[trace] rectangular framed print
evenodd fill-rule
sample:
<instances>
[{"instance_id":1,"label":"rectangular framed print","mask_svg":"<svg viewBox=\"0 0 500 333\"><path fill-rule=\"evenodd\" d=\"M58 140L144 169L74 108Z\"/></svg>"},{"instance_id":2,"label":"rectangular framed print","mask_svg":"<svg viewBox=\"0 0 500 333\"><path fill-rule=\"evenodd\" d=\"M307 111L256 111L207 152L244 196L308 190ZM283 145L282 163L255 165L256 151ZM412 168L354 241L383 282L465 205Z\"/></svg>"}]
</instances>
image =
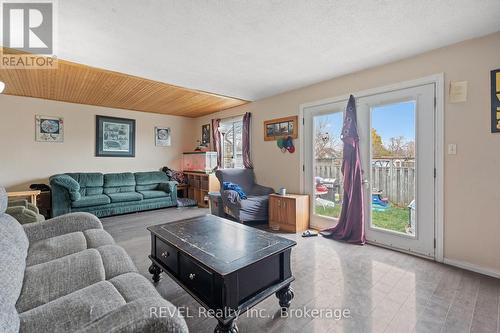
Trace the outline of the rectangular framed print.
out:
<instances>
[{"instance_id":1,"label":"rectangular framed print","mask_svg":"<svg viewBox=\"0 0 500 333\"><path fill-rule=\"evenodd\" d=\"M63 142L64 138L64 122L62 117L45 116L41 115L36 115L35 120L36 131L36 135L35 140L41 142Z\"/></svg>"},{"instance_id":2,"label":"rectangular framed print","mask_svg":"<svg viewBox=\"0 0 500 333\"><path fill-rule=\"evenodd\" d=\"M268 120L264 122L264 140L267 141L277 140L280 138L291 136L294 140L298 138L298 116L292 116L276 119Z\"/></svg>"},{"instance_id":3,"label":"rectangular framed print","mask_svg":"<svg viewBox=\"0 0 500 333\"><path fill-rule=\"evenodd\" d=\"M135 157L135 120L133 119L120 118L96 115L96 157Z\"/></svg>"},{"instance_id":4,"label":"rectangular framed print","mask_svg":"<svg viewBox=\"0 0 500 333\"><path fill-rule=\"evenodd\" d=\"M206 145L210 143L211 129L211 125L209 124L204 124L206 125L202 125L202 138L201 143L204 145Z\"/></svg>"},{"instance_id":5,"label":"rectangular framed print","mask_svg":"<svg viewBox=\"0 0 500 333\"><path fill-rule=\"evenodd\" d=\"M171 129L168 127L155 127L155 145L160 147L171 146Z\"/></svg>"},{"instance_id":6,"label":"rectangular framed print","mask_svg":"<svg viewBox=\"0 0 500 333\"><path fill-rule=\"evenodd\" d=\"M500 133L500 69L495 70L491 71L491 133Z\"/></svg>"}]
</instances>

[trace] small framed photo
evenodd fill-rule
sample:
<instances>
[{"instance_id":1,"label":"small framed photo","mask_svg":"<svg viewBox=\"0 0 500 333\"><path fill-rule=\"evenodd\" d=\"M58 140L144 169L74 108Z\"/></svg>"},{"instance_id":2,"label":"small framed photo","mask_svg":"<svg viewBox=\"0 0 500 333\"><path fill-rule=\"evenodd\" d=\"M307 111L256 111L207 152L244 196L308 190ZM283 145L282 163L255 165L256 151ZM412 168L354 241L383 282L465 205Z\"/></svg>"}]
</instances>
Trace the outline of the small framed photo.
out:
<instances>
[{"instance_id":1,"label":"small framed photo","mask_svg":"<svg viewBox=\"0 0 500 333\"><path fill-rule=\"evenodd\" d=\"M171 128L169 127L155 127L155 145L161 147L171 146Z\"/></svg>"},{"instance_id":2,"label":"small framed photo","mask_svg":"<svg viewBox=\"0 0 500 333\"><path fill-rule=\"evenodd\" d=\"M96 115L96 157L135 157L135 120L133 119L120 118Z\"/></svg>"},{"instance_id":3,"label":"small framed photo","mask_svg":"<svg viewBox=\"0 0 500 333\"><path fill-rule=\"evenodd\" d=\"M211 128L210 130L211 125L209 124L207 124L202 126L202 138L201 143L204 145L206 145L210 143Z\"/></svg>"},{"instance_id":4,"label":"small framed photo","mask_svg":"<svg viewBox=\"0 0 500 333\"><path fill-rule=\"evenodd\" d=\"M63 142L64 138L64 122L62 117L45 116L41 115L36 115L35 119L36 133L36 141L43 142Z\"/></svg>"}]
</instances>

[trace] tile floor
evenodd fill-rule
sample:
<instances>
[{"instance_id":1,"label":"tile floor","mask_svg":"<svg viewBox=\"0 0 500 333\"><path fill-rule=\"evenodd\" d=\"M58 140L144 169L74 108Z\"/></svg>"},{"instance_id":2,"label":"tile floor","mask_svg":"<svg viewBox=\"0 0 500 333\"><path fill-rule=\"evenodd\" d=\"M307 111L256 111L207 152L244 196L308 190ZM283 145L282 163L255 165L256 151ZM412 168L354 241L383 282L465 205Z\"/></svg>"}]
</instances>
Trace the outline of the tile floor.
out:
<instances>
[{"instance_id":1,"label":"tile floor","mask_svg":"<svg viewBox=\"0 0 500 333\"><path fill-rule=\"evenodd\" d=\"M295 295L291 308L293 317L285 318L280 317L277 299L273 296L260 303L251 313L242 315L237 321L239 332L416 332L499 332L499 308L500 280L488 277L401 253L369 245L362 246L350 245L319 237L305 238L291 234L281 234L285 237L296 240L298 244L292 251L292 269L296 280L292 285ZM148 225L158 224L208 213L206 209L190 208L176 209L167 209L112 217L103 219L103 226L130 255L143 275L150 278L147 270L150 264L147 256L150 250L150 236L146 229ZM189 315L186 320L191 332L213 332L217 320L199 315L199 304L168 277L163 275L157 287L158 291L167 299L184 310ZM316 316L300 314L317 308ZM345 317L337 319L343 312Z\"/></svg>"}]
</instances>

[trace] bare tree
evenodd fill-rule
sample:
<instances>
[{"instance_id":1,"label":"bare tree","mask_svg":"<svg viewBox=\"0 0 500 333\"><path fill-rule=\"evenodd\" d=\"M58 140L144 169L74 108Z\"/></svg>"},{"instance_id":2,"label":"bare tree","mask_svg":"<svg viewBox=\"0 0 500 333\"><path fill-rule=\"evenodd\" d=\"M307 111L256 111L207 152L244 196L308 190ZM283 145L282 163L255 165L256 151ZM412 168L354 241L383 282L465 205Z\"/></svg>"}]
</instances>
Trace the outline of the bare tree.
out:
<instances>
[{"instance_id":1,"label":"bare tree","mask_svg":"<svg viewBox=\"0 0 500 333\"><path fill-rule=\"evenodd\" d=\"M340 139L340 133L332 133L328 131L328 122L325 120L319 120L316 125L314 142L315 156L316 159L333 159L342 157L342 143Z\"/></svg>"}]
</instances>

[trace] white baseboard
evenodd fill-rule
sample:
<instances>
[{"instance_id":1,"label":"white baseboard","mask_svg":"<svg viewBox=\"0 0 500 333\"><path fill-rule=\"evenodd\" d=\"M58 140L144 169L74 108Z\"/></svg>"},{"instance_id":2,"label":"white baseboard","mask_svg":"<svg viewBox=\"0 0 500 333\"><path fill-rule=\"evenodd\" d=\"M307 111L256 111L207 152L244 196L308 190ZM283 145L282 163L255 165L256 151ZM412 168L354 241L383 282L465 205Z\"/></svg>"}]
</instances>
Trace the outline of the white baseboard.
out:
<instances>
[{"instance_id":1,"label":"white baseboard","mask_svg":"<svg viewBox=\"0 0 500 333\"><path fill-rule=\"evenodd\" d=\"M452 259L446 258L442 261L446 264L468 270L478 273L490 276L496 278L500 278L500 271L494 269L488 268L483 267L478 265L463 261Z\"/></svg>"}]
</instances>

